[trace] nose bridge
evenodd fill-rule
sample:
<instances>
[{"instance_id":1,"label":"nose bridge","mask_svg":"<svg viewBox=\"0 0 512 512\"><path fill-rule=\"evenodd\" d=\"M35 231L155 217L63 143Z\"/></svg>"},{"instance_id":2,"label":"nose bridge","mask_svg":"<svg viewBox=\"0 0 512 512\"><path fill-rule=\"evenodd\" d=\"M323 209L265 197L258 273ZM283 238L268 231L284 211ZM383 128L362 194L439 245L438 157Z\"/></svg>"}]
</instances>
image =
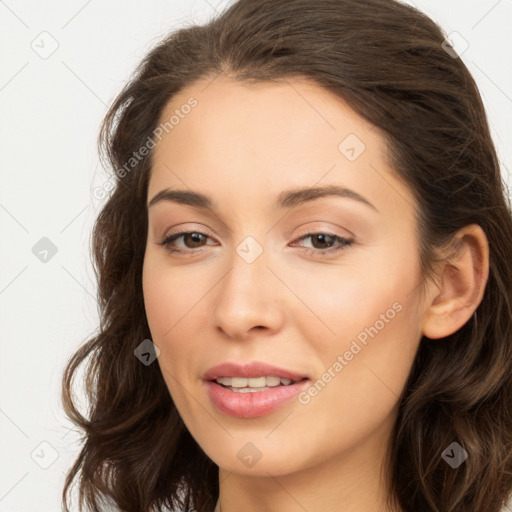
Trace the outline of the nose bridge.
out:
<instances>
[{"instance_id":1,"label":"nose bridge","mask_svg":"<svg viewBox=\"0 0 512 512\"><path fill-rule=\"evenodd\" d=\"M268 245L263 246L264 240L260 243L254 236L246 236L234 249L229 261L230 268L221 281L215 303L214 316L215 323L230 336L242 338L246 336L249 330L256 326L274 329L278 326L280 315L276 294L280 292L277 283L269 282L275 277L267 266L270 262Z\"/></svg>"}]
</instances>

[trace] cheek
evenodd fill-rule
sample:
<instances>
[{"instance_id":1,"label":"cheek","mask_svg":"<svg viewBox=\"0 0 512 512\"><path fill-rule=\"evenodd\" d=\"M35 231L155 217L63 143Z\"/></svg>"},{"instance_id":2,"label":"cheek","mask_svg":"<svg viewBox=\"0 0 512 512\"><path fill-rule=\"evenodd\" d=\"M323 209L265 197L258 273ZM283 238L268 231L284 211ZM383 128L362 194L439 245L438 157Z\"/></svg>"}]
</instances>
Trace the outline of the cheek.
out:
<instances>
[{"instance_id":1,"label":"cheek","mask_svg":"<svg viewBox=\"0 0 512 512\"><path fill-rule=\"evenodd\" d=\"M193 308L207 292L205 282L197 278L197 273L187 270L184 266L173 269L158 255L149 254L144 261L142 281L145 307L149 326L155 342L166 340L166 344L172 339L175 331L186 327L194 313Z\"/></svg>"},{"instance_id":2,"label":"cheek","mask_svg":"<svg viewBox=\"0 0 512 512\"><path fill-rule=\"evenodd\" d=\"M145 309L152 340L161 352L157 360L170 392L174 400L176 396L176 378L179 382L183 378L176 373L180 367L174 367L172 363L177 359L182 362L187 353L180 353L187 345L177 343L173 344L172 340L180 339L179 331L185 324L179 321L185 314L184 308L185 302L182 294L177 294L175 289L181 289L176 282L176 273L169 272L157 259L150 256L145 257L142 280Z\"/></svg>"},{"instance_id":3,"label":"cheek","mask_svg":"<svg viewBox=\"0 0 512 512\"><path fill-rule=\"evenodd\" d=\"M412 295L408 295L416 278L414 265L386 264L383 260L361 266L344 266L325 268L312 272L312 270L300 272L301 280L297 279L295 269L289 270L287 282L293 283L293 290L301 300L293 320L301 324L301 331L308 334L308 339L317 339L321 347L327 349L337 344L336 348L343 348L344 343L378 322L378 327L382 324L381 315L394 319L396 315L397 303L403 304L411 300Z\"/></svg>"},{"instance_id":4,"label":"cheek","mask_svg":"<svg viewBox=\"0 0 512 512\"><path fill-rule=\"evenodd\" d=\"M338 440L329 444L324 455L328 456L330 450L350 446L379 429L393 413L406 383L417 349L419 336L415 313L415 306L406 295L399 296L390 289L387 294L369 298L354 306L350 301L343 299L341 303L346 309L338 309L338 316L333 315L329 318L337 335L328 338L312 337L315 341L315 356L322 363L316 380L302 402L301 417L306 424L313 421L320 438ZM299 417L295 414L294 421L299 424ZM300 440L299 430L296 437ZM336 306L331 304L331 311Z\"/></svg>"},{"instance_id":5,"label":"cheek","mask_svg":"<svg viewBox=\"0 0 512 512\"><path fill-rule=\"evenodd\" d=\"M158 361L168 388L176 404L182 410L187 406L182 386L199 379L195 372L197 361L197 354L204 352L204 339L199 334L204 331L206 301L209 299L208 291L214 286L209 281L198 277L198 271L184 265L171 268L163 255L151 253L145 257L142 278L144 300L147 319L153 341L160 350Z\"/></svg>"},{"instance_id":6,"label":"cheek","mask_svg":"<svg viewBox=\"0 0 512 512\"><path fill-rule=\"evenodd\" d=\"M303 274L297 293L308 298L306 302L310 312L295 315L294 319L306 339L313 340L315 354L322 364L319 373L330 370L337 376L333 379L337 384L327 384L330 391L332 400L350 403L357 408L357 403L369 403L378 409L383 398L389 398L384 407L390 407L401 391L411 368L420 338L419 294L416 286L419 282L419 265L414 257L406 255L402 258L381 251L377 260L365 263L363 272L360 268L331 268L328 274L324 272L313 275ZM350 396L344 395L348 390Z\"/></svg>"}]
</instances>

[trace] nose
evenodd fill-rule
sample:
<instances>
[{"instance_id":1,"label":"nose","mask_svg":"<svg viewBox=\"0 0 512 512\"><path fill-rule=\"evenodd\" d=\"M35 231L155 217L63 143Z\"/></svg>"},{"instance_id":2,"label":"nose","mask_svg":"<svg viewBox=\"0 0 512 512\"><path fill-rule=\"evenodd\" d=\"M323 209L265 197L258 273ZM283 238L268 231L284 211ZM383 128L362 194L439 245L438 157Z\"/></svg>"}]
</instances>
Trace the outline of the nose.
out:
<instances>
[{"instance_id":1,"label":"nose","mask_svg":"<svg viewBox=\"0 0 512 512\"><path fill-rule=\"evenodd\" d=\"M256 332L266 330L268 335L277 332L282 326L284 315L282 307L284 303L282 293L284 287L267 265L267 259L264 252L254 261L247 263L235 250L233 256L230 260L231 267L225 274L216 288L217 292L216 296L213 316L216 327L231 339L244 340Z\"/></svg>"}]
</instances>

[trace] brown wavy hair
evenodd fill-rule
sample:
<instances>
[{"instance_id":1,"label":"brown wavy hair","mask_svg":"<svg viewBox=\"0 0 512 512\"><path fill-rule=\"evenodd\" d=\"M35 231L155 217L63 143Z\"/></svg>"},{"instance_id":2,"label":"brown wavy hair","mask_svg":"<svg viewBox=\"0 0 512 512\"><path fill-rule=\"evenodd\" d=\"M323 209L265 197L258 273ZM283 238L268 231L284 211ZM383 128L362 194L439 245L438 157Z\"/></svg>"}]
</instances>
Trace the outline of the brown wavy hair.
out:
<instances>
[{"instance_id":1,"label":"brown wavy hair","mask_svg":"<svg viewBox=\"0 0 512 512\"><path fill-rule=\"evenodd\" d=\"M393 0L239 0L203 25L193 25L173 31L149 52L112 104L102 124L98 143L101 159L111 171L115 185L96 220L91 238L94 268L98 283L99 330L68 361L63 377L63 404L67 415L82 432L82 449L67 475L62 496L66 512L73 481L79 477L79 509L101 510L102 503L123 511L146 512L178 507L193 507L200 512L212 512L219 494L218 469L188 432L172 400L158 365L144 366L134 355L134 350L144 339L151 338L143 303L142 270L147 233L147 189L152 152L125 173L118 172L155 132L165 106L177 92L201 78L215 79L220 74L253 83L304 76L338 96L383 132L396 174L411 188L417 203L422 276L430 278L437 249L445 245L463 227L474 222L483 228L490 246L489 276L483 299L470 320L458 332L440 340L422 339L399 404L399 412L387 460L393 490L388 503L410 512L499 512L512 489L512 221L510 205L481 97L472 76L460 58L445 49L445 33L419 10ZM443 450L456 440L470 455L456 471L441 458ZM88 412L80 413L72 391L79 368L84 361Z\"/></svg>"}]
</instances>

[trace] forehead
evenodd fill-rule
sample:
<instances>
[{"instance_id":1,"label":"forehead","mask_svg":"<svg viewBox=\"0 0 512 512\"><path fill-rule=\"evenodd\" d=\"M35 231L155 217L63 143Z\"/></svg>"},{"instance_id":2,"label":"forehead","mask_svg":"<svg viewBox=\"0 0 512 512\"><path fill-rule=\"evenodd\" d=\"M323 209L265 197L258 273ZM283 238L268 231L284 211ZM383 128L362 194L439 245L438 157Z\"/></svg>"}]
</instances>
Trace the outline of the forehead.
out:
<instances>
[{"instance_id":1,"label":"forehead","mask_svg":"<svg viewBox=\"0 0 512 512\"><path fill-rule=\"evenodd\" d=\"M272 204L281 190L296 187L335 184L362 191L377 203L388 194L402 194L411 198L407 189L393 174L388 164L387 147L379 130L359 116L343 101L317 84L307 80L284 80L254 84L219 77L213 80L200 80L185 88L172 98L162 113L160 122L164 123L172 117L179 120L161 139L154 150L152 173L149 186L148 198L165 188L190 188L218 198L232 190L244 195L245 204L253 198ZM194 108L182 108L190 102L191 97L197 102Z\"/></svg>"}]
</instances>

